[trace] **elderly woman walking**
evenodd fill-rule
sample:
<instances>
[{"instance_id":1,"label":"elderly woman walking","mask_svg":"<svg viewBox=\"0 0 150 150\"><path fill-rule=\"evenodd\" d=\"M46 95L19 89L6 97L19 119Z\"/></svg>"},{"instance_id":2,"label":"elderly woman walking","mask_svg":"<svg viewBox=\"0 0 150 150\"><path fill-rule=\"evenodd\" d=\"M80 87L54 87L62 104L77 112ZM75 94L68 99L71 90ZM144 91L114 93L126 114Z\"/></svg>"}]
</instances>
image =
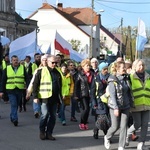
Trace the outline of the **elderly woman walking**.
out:
<instances>
[{"instance_id":1,"label":"elderly woman walking","mask_svg":"<svg viewBox=\"0 0 150 150\"><path fill-rule=\"evenodd\" d=\"M131 85L132 90L134 99L134 106L135 106L132 110L131 109L134 122L132 126L128 129L127 134L126 146L127 145L129 145L129 137L133 132L137 130L141 127L140 134L139 142L137 146L137 150L143 150L145 141L146 141L146 137L148 129L148 125L150 112L150 76L145 70L145 64L143 60L142 59L138 59L133 62L134 68L134 73L130 75Z\"/></svg>"},{"instance_id":2,"label":"elderly woman walking","mask_svg":"<svg viewBox=\"0 0 150 150\"><path fill-rule=\"evenodd\" d=\"M82 70L78 73L78 76L75 83L74 96L75 99L80 99L80 104L82 105L82 109L80 122L79 127L82 130L87 130L88 128L87 121L89 116L90 108L89 103L90 105L90 92L92 80L94 79L94 74L90 70L91 64L89 59L84 59L81 63Z\"/></svg>"},{"instance_id":3,"label":"elderly woman walking","mask_svg":"<svg viewBox=\"0 0 150 150\"><path fill-rule=\"evenodd\" d=\"M100 128L103 132L105 136L107 133L108 128L110 127L109 114L108 106L104 103L102 102L100 97L105 93L107 85L107 80L109 76L108 69L108 64L104 62L103 62L97 67L99 68L99 72L95 77L92 83L91 88L91 99L94 113L93 113L95 117L95 126L93 131L94 133L93 137L96 139L98 139L98 132Z\"/></svg>"},{"instance_id":4,"label":"elderly woman walking","mask_svg":"<svg viewBox=\"0 0 150 150\"><path fill-rule=\"evenodd\" d=\"M108 89L110 96L108 100L108 103L111 121L111 126L108 130L106 135L104 137L104 145L106 149L109 149L110 147L110 141L113 136L119 128L120 127L119 141L118 150L124 150L126 138L127 126L128 119L130 107L131 107L133 102L132 99L131 93L130 86L128 79L126 75L125 62L124 62L120 61L122 62L117 62L114 66L114 70L112 70L112 73L114 73L110 75L108 79Z\"/></svg>"}]
</instances>

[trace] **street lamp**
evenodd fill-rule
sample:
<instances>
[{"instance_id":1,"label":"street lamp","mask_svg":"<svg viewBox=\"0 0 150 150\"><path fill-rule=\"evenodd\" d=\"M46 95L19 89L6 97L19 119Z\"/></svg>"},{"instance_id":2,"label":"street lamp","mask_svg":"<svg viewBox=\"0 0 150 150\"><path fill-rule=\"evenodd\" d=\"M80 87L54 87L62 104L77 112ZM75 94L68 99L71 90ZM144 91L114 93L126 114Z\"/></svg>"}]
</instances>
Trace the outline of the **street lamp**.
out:
<instances>
[{"instance_id":1,"label":"street lamp","mask_svg":"<svg viewBox=\"0 0 150 150\"><path fill-rule=\"evenodd\" d=\"M90 59L92 57L93 51L93 26L94 12L94 0L92 0L92 5L91 6L92 10L91 19L91 29L90 42L89 56ZM102 9L100 10L98 11L100 12L104 12L104 10Z\"/></svg>"},{"instance_id":2,"label":"street lamp","mask_svg":"<svg viewBox=\"0 0 150 150\"><path fill-rule=\"evenodd\" d=\"M90 59L92 57L93 47L93 24L94 12L93 13L94 9L94 0L92 0L92 4L91 5L92 10L91 13L92 11L91 18L91 29L90 42L89 56Z\"/></svg>"}]
</instances>

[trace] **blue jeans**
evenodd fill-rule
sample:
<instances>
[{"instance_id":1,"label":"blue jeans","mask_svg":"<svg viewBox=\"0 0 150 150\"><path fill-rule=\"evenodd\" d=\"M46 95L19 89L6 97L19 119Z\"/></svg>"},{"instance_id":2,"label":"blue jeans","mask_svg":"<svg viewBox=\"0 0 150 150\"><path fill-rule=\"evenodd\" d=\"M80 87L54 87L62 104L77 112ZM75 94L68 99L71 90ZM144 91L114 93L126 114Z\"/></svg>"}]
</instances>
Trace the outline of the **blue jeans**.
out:
<instances>
[{"instance_id":1,"label":"blue jeans","mask_svg":"<svg viewBox=\"0 0 150 150\"><path fill-rule=\"evenodd\" d=\"M37 103L33 102L33 107L34 113L40 113L41 111L40 101L39 103Z\"/></svg>"},{"instance_id":2,"label":"blue jeans","mask_svg":"<svg viewBox=\"0 0 150 150\"><path fill-rule=\"evenodd\" d=\"M77 100L75 100L71 95L71 117L75 117L75 110L76 112L77 102L78 104Z\"/></svg>"},{"instance_id":3,"label":"blue jeans","mask_svg":"<svg viewBox=\"0 0 150 150\"><path fill-rule=\"evenodd\" d=\"M61 119L61 121L65 121L66 120L65 117L65 110L66 104L65 106L63 101L62 104L60 106L60 115L59 115Z\"/></svg>"},{"instance_id":4,"label":"blue jeans","mask_svg":"<svg viewBox=\"0 0 150 150\"><path fill-rule=\"evenodd\" d=\"M8 95L11 107L10 118L11 121L18 121L18 112L17 114L18 110L18 106L19 106L22 99L22 95L23 91L18 89L17 89L13 90L13 92L9 93L8 94Z\"/></svg>"},{"instance_id":5,"label":"blue jeans","mask_svg":"<svg viewBox=\"0 0 150 150\"><path fill-rule=\"evenodd\" d=\"M40 124L39 126L40 132L46 132L46 134L51 134L53 133L54 125L55 127L56 117L57 103L52 102L51 100L47 100L46 102L42 102L41 105L41 109Z\"/></svg>"}]
</instances>

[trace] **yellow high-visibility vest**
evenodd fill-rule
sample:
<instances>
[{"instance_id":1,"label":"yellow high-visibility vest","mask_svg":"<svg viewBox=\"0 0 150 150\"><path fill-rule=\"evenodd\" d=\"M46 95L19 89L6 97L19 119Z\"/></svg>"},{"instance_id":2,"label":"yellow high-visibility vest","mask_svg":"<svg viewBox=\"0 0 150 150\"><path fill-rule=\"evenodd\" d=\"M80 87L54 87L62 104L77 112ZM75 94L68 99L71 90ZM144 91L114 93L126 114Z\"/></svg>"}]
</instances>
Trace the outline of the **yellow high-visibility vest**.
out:
<instances>
[{"instance_id":1,"label":"yellow high-visibility vest","mask_svg":"<svg viewBox=\"0 0 150 150\"><path fill-rule=\"evenodd\" d=\"M62 79L62 96L69 96L70 94L71 78L70 74L68 74L65 76L63 75L61 71L60 72Z\"/></svg>"},{"instance_id":2,"label":"yellow high-visibility vest","mask_svg":"<svg viewBox=\"0 0 150 150\"><path fill-rule=\"evenodd\" d=\"M132 83L131 86L133 94L134 100L134 102L135 106L142 105L150 106L150 78L146 79L144 83L145 84L141 83L140 79L136 78L135 79L133 74L130 75L131 83Z\"/></svg>"},{"instance_id":3,"label":"yellow high-visibility vest","mask_svg":"<svg viewBox=\"0 0 150 150\"><path fill-rule=\"evenodd\" d=\"M25 87L25 83L24 70L24 66L22 65L19 66L16 72L16 74L12 67L10 64L8 67L7 65L6 71L7 75L6 88L7 89L16 89L14 88L24 89Z\"/></svg>"},{"instance_id":4,"label":"yellow high-visibility vest","mask_svg":"<svg viewBox=\"0 0 150 150\"><path fill-rule=\"evenodd\" d=\"M34 71L39 67L34 63L32 63L32 74L34 74Z\"/></svg>"},{"instance_id":5,"label":"yellow high-visibility vest","mask_svg":"<svg viewBox=\"0 0 150 150\"><path fill-rule=\"evenodd\" d=\"M2 60L2 69L4 70L6 67L7 66L5 60Z\"/></svg>"},{"instance_id":6,"label":"yellow high-visibility vest","mask_svg":"<svg viewBox=\"0 0 150 150\"><path fill-rule=\"evenodd\" d=\"M49 70L48 71L47 67L43 67L41 71L41 77L39 89L38 97L41 98L48 98L52 96L52 80Z\"/></svg>"}]
</instances>

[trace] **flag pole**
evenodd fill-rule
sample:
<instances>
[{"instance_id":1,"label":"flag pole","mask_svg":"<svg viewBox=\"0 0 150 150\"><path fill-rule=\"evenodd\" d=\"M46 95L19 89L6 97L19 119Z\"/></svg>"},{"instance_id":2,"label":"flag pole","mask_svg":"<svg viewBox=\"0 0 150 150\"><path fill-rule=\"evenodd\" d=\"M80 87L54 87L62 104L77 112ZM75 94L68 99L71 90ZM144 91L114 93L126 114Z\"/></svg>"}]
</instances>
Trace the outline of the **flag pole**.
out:
<instances>
[{"instance_id":1,"label":"flag pole","mask_svg":"<svg viewBox=\"0 0 150 150\"><path fill-rule=\"evenodd\" d=\"M38 27L37 29L36 27L36 38L35 42L36 42L35 46L34 55L37 51L37 34L39 31Z\"/></svg>"},{"instance_id":2,"label":"flag pole","mask_svg":"<svg viewBox=\"0 0 150 150\"><path fill-rule=\"evenodd\" d=\"M141 29L140 18L138 18L138 32L139 34L139 29ZM138 55L138 59L142 59L142 52L139 51L137 57ZM139 39L138 37L138 41L139 43Z\"/></svg>"},{"instance_id":3,"label":"flag pole","mask_svg":"<svg viewBox=\"0 0 150 150\"><path fill-rule=\"evenodd\" d=\"M138 42L139 41L138 38L138 34L139 22L139 17L138 19L138 26L136 36L136 47L135 60L138 59L138 52L137 48Z\"/></svg>"}]
</instances>

